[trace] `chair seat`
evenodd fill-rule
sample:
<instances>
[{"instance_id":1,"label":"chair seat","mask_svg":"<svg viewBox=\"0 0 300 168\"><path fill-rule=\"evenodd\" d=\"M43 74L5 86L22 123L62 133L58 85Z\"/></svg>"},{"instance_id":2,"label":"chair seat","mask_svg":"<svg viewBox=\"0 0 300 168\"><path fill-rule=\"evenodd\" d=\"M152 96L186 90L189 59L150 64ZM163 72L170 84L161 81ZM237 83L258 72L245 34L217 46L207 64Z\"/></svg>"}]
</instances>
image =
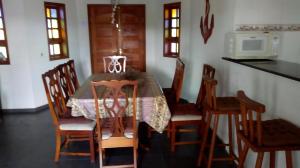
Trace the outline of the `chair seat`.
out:
<instances>
[{"instance_id":1,"label":"chair seat","mask_svg":"<svg viewBox=\"0 0 300 168\"><path fill-rule=\"evenodd\" d=\"M217 97L216 100L216 107L217 107L216 111L217 111L216 113L224 114L229 112L234 113L239 113L240 111L240 104L237 98L235 97Z\"/></svg>"},{"instance_id":2,"label":"chair seat","mask_svg":"<svg viewBox=\"0 0 300 168\"><path fill-rule=\"evenodd\" d=\"M300 128L289 122L282 119L276 119L272 120L262 121L262 146L260 146L256 143L252 142L254 149L258 149L261 148L265 149L278 148L283 148L281 149L289 148L289 146L298 146L299 149L300 147ZM240 133L244 138L244 139L248 141L248 143L252 143L243 135L241 131Z\"/></svg>"},{"instance_id":3,"label":"chair seat","mask_svg":"<svg viewBox=\"0 0 300 168\"><path fill-rule=\"evenodd\" d=\"M96 122L91 120L80 118L71 118L69 119L63 119L59 121L59 129L65 131L90 131L94 130L96 123Z\"/></svg>"},{"instance_id":4,"label":"chair seat","mask_svg":"<svg viewBox=\"0 0 300 168\"><path fill-rule=\"evenodd\" d=\"M192 121L201 120L202 118L202 116L200 115L194 115L188 114L184 115L185 114L181 115L176 115L172 116L171 121Z\"/></svg>"}]
</instances>

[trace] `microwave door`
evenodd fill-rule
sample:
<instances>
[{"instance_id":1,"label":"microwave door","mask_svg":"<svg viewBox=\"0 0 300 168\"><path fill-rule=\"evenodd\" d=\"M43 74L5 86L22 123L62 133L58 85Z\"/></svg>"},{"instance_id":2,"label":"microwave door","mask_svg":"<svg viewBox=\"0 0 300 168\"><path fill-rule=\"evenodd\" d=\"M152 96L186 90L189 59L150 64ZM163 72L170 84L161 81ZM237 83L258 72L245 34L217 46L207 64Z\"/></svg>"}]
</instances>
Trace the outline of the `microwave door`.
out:
<instances>
[{"instance_id":1,"label":"microwave door","mask_svg":"<svg viewBox=\"0 0 300 168\"><path fill-rule=\"evenodd\" d=\"M258 56L262 56L266 54L267 50L267 37L263 36L250 36L245 37L239 37L239 39L237 39L239 46L237 46L237 53L239 56L243 56L245 57L250 56L248 57Z\"/></svg>"}]
</instances>

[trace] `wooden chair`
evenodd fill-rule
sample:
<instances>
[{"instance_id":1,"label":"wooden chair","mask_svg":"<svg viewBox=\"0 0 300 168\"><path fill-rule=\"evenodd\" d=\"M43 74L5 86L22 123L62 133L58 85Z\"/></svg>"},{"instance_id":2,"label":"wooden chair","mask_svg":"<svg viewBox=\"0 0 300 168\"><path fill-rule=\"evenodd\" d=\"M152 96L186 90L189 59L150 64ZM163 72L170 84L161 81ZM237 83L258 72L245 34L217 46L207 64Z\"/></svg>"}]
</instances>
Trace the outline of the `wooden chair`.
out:
<instances>
[{"instance_id":1,"label":"wooden chair","mask_svg":"<svg viewBox=\"0 0 300 168\"><path fill-rule=\"evenodd\" d=\"M55 162L59 162L60 155L86 156L90 156L91 162L94 162L95 159L93 134L96 123L97 122L81 118L72 118L66 117L66 113L70 113L67 111L70 110L66 107L65 98L63 95L57 74L55 69L47 72L42 75L43 82L47 97L50 111L56 130L56 143ZM90 147L90 152L61 152L61 148L65 143L71 141L89 141ZM66 139L62 142L63 137Z\"/></svg>"},{"instance_id":2,"label":"wooden chair","mask_svg":"<svg viewBox=\"0 0 300 168\"><path fill-rule=\"evenodd\" d=\"M125 56L105 56L107 57L103 57L104 69L105 74L108 70L109 73L118 73L125 72L126 70L126 65L127 57Z\"/></svg>"},{"instance_id":3,"label":"wooden chair","mask_svg":"<svg viewBox=\"0 0 300 168\"><path fill-rule=\"evenodd\" d=\"M68 65L69 64L66 63L58 65L55 69L58 77L59 83L62 89L64 97L65 97L65 102L66 102L70 99L68 98L74 94L74 92L69 71L68 69Z\"/></svg>"},{"instance_id":4,"label":"wooden chair","mask_svg":"<svg viewBox=\"0 0 300 168\"><path fill-rule=\"evenodd\" d=\"M171 88L164 88L162 89L167 101L167 103L170 109L171 113L172 113L173 110L172 110L179 102L181 94L183 82L184 75L184 71L185 65L181 59L179 58L177 58L176 63L176 67L174 76ZM167 130L167 136L170 137L171 135L171 129L169 124L165 130L166 132ZM155 130L150 127L148 127L148 138L150 138L152 134L153 131Z\"/></svg>"},{"instance_id":5,"label":"wooden chair","mask_svg":"<svg viewBox=\"0 0 300 168\"><path fill-rule=\"evenodd\" d=\"M239 161L239 167L243 167L246 156L249 148L258 153L255 167L258 168L262 167L263 158L265 152L270 152L270 167L273 168L275 167L275 151L285 151L286 157L286 168L292 168L292 151L296 150L300 150L300 128L296 126L289 122L282 119L277 119L262 121L261 118L261 114L265 112L265 106L248 98L243 91L238 91L237 95L240 102L241 112L242 117L240 121L242 124L238 129L238 137L244 144Z\"/></svg>"},{"instance_id":6,"label":"wooden chair","mask_svg":"<svg viewBox=\"0 0 300 168\"><path fill-rule=\"evenodd\" d=\"M181 59L179 58L177 58L176 63L176 67L172 84L171 88L163 88L163 92L166 97L169 107L170 107L174 104L178 103L180 99L183 83L184 73L185 65Z\"/></svg>"},{"instance_id":7,"label":"wooden chair","mask_svg":"<svg viewBox=\"0 0 300 168\"><path fill-rule=\"evenodd\" d=\"M212 118L214 118L213 126L212 131L212 136L209 151L207 167L211 168L213 159L215 161L231 161L238 160L238 157L233 153L232 120L232 115L236 116L235 117L235 124L238 125L238 119L240 112L240 105L238 99L235 97L216 97L216 89L217 81L209 78L204 78L204 84L206 92L206 95L204 108L205 108L203 112L206 113L203 118L205 125L203 138L197 163L197 166L201 166L204 155L204 152L207 145L208 134L210 126L212 122ZM229 147L229 156L221 158L213 158L216 139L216 137L219 121L219 117L222 115L226 115L228 118L228 132L229 144L222 144L221 146ZM240 149L240 145L238 142L238 149Z\"/></svg>"},{"instance_id":8,"label":"wooden chair","mask_svg":"<svg viewBox=\"0 0 300 168\"><path fill-rule=\"evenodd\" d=\"M111 81L105 81L91 82L93 95L94 96L96 111L97 131L99 147L99 157L100 167L137 167L137 158L138 138L137 134L136 111L136 104L137 88L138 84L137 81L126 81L128 80L118 81L115 80ZM133 157L134 163L129 165L108 166L104 166L103 161L103 155L104 149L111 148L123 148L125 147L133 147ZM100 108L99 102L102 102L104 108ZM125 113L129 113L132 112L132 116L127 114ZM100 96L102 100L99 101Z\"/></svg>"},{"instance_id":9,"label":"wooden chair","mask_svg":"<svg viewBox=\"0 0 300 168\"><path fill-rule=\"evenodd\" d=\"M201 85L199 91L197 99L196 104L192 103L184 104L180 104L176 105L172 112L171 123L170 122L171 132L171 151L174 152L175 150L175 145L196 144L201 143L201 140L191 141L186 141L176 142L176 134L179 132L194 132L196 131L201 132L202 122L202 112L204 103L205 93L204 81L203 79L204 77L213 79L214 78L215 70L212 66L205 64L204 64L203 68ZM176 128L181 127L184 126L197 126L199 130L191 129L178 129Z\"/></svg>"},{"instance_id":10,"label":"wooden chair","mask_svg":"<svg viewBox=\"0 0 300 168\"><path fill-rule=\"evenodd\" d=\"M75 67L74 60L69 60L67 63L67 67L69 75L69 76L71 83L71 87L70 87L73 95L75 92L79 87L80 86L79 83L76 72Z\"/></svg>"}]
</instances>

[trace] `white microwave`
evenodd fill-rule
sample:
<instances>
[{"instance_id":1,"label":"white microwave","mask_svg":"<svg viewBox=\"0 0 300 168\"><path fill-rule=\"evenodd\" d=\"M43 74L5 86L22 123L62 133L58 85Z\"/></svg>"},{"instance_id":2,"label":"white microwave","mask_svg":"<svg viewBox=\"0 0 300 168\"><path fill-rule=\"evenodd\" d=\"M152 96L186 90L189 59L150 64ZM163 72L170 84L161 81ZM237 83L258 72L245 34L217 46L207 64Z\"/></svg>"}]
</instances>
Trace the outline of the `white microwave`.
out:
<instances>
[{"instance_id":1,"label":"white microwave","mask_svg":"<svg viewBox=\"0 0 300 168\"><path fill-rule=\"evenodd\" d=\"M227 57L234 59L271 59L277 57L279 52L280 44L280 36L278 33L274 32L231 32L226 35L225 50L227 50L226 53Z\"/></svg>"}]
</instances>

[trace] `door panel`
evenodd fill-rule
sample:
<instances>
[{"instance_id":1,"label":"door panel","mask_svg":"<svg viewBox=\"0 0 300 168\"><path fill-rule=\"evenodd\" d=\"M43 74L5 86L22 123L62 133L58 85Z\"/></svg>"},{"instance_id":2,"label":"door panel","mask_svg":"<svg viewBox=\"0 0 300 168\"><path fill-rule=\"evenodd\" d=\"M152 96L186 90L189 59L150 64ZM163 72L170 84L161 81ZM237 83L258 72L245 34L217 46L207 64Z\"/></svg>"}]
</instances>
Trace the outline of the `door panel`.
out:
<instances>
[{"instance_id":1,"label":"door panel","mask_svg":"<svg viewBox=\"0 0 300 168\"><path fill-rule=\"evenodd\" d=\"M89 24L91 51L92 72L95 73L104 72L103 65L103 57L105 56L116 55L119 44L121 48L124 56L127 56L127 65L139 70L145 71L145 5L120 5L120 20L121 32L119 32L115 29L111 23L112 5L88 5ZM118 38L118 37L121 39L118 45Z\"/></svg>"}]
</instances>

